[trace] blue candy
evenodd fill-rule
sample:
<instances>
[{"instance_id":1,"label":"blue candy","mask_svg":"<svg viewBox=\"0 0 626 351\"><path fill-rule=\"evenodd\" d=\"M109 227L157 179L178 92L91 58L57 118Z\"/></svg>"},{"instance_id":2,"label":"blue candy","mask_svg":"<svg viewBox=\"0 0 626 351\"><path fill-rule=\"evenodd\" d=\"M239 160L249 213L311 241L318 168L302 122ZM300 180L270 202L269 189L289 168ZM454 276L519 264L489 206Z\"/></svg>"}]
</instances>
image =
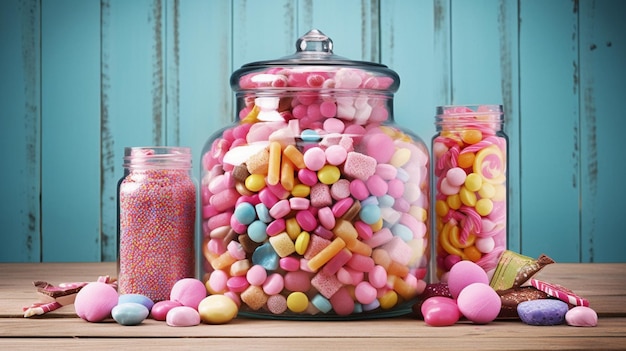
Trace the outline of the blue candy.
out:
<instances>
[{"instance_id":1,"label":"blue candy","mask_svg":"<svg viewBox=\"0 0 626 351\"><path fill-rule=\"evenodd\" d=\"M526 324L539 326L544 325L558 325L564 323L565 319L565 315L569 309L567 303L560 300L552 299L539 299L537 300L525 301L518 304L517 311L520 318Z\"/></svg>"},{"instance_id":2,"label":"blue candy","mask_svg":"<svg viewBox=\"0 0 626 351\"><path fill-rule=\"evenodd\" d=\"M314 130L310 129L306 129L301 132L301 137L303 141L308 142L315 142L320 140L321 138L318 133Z\"/></svg>"},{"instance_id":3,"label":"blue candy","mask_svg":"<svg viewBox=\"0 0 626 351\"><path fill-rule=\"evenodd\" d=\"M139 303L131 302L127 302L125 303L119 304L112 309L111 315L116 322L122 325L128 326L137 325L147 318L149 312L147 308L143 305Z\"/></svg>"},{"instance_id":4,"label":"blue candy","mask_svg":"<svg viewBox=\"0 0 626 351\"><path fill-rule=\"evenodd\" d=\"M398 223L394 225L390 229L393 235L399 237L405 242L407 242L413 239L413 234L410 228L402 224Z\"/></svg>"},{"instance_id":5,"label":"blue candy","mask_svg":"<svg viewBox=\"0 0 626 351\"><path fill-rule=\"evenodd\" d=\"M144 306L150 311L154 305L154 303L151 299L146 296L139 294L123 294L119 296L118 301L118 305L120 304L127 303L131 302L138 303Z\"/></svg>"},{"instance_id":6,"label":"blue candy","mask_svg":"<svg viewBox=\"0 0 626 351\"><path fill-rule=\"evenodd\" d=\"M234 213L234 217L242 224L247 225L253 222L256 218L256 212L255 208L252 204L245 202L241 202L235 209Z\"/></svg>"},{"instance_id":7,"label":"blue candy","mask_svg":"<svg viewBox=\"0 0 626 351\"><path fill-rule=\"evenodd\" d=\"M377 223L381 216L381 212L380 208L376 205L370 204L371 205L366 205L361 208L359 215L360 219L364 222L371 225L372 224Z\"/></svg>"},{"instance_id":8,"label":"blue candy","mask_svg":"<svg viewBox=\"0 0 626 351\"><path fill-rule=\"evenodd\" d=\"M247 229L248 237L253 241L259 243L264 242L267 238L267 224L259 220L251 222Z\"/></svg>"},{"instance_id":9,"label":"blue candy","mask_svg":"<svg viewBox=\"0 0 626 351\"><path fill-rule=\"evenodd\" d=\"M262 245L256 248L252 255L252 261L253 265L259 264L268 271L273 271L277 269L279 265L279 256L269 242L267 242Z\"/></svg>"}]
</instances>

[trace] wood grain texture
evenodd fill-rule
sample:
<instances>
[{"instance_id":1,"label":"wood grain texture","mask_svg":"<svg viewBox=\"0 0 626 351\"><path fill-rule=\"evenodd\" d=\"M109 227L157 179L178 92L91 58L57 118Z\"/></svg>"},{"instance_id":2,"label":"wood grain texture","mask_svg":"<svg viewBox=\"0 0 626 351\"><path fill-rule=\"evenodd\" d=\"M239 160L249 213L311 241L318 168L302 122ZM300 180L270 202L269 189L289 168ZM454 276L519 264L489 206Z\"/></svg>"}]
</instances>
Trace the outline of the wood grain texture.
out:
<instances>
[{"instance_id":1,"label":"wood grain texture","mask_svg":"<svg viewBox=\"0 0 626 351\"><path fill-rule=\"evenodd\" d=\"M238 318L225 325L202 325L185 328L174 328L150 319L135 327L124 327L110 320L100 323L89 323L77 318L71 305L41 317L25 318L21 317L21 305L33 302L34 292L31 279L42 278L51 282L90 280L99 275L115 273L115 263L88 263L72 264L54 263L26 264L0 264L0 348L18 350L42 347L63 349L86 348L97 350L118 347L129 349L142 349L149 345L151 349L186 349L210 346L214 350L249 349L287 349L310 350L328 347L338 349L413 350L417 347L429 349L500 350L542 349L549 345L549 349L586 350L591 349L622 349L626 342L626 278L623 274L626 264L554 264L546 267L537 275L541 279L564 285L590 300L591 305L600 315L598 326L593 328L577 328L564 325L545 327L528 326L517 320L498 320L486 325L478 325L462 321L451 327L433 328L410 316L377 320L324 322L316 321L284 321Z\"/></svg>"}]
</instances>

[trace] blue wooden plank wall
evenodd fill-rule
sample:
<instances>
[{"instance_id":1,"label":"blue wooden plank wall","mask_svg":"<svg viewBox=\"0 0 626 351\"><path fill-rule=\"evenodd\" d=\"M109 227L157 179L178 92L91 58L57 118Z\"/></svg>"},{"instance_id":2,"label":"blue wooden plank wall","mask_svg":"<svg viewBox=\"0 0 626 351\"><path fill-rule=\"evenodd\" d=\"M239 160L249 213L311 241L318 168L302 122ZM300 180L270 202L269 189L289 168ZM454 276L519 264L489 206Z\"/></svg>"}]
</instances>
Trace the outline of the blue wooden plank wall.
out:
<instances>
[{"instance_id":1,"label":"blue wooden plank wall","mask_svg":"<svg viewBox=\"0 0 626 351\"><path fill-rule=\"evenodd\" d=\"M623 109L626 92L626 2L618 0L343 0L1 0L0 7L0 145L3 161L0 189L0 262L79 261L110 261L116 259L116 186L122 174L122 153L125 146L154 145L180 145L192 147L196 164L206 139L234 117L229 75L245 63L293 54L295 40L311 28L318 28L334 39L335 53L352 59L382 62L398 72L403 82L395 98L395 119L429 141L434 133L433 118L435 106L445 104L504 103L506 113L506 131L510 139L510 249L532 256L547 253L559 262L624 262L626 243L623 227L626 160L620 148L626 126Z\"/></svg>"}]
</instances>

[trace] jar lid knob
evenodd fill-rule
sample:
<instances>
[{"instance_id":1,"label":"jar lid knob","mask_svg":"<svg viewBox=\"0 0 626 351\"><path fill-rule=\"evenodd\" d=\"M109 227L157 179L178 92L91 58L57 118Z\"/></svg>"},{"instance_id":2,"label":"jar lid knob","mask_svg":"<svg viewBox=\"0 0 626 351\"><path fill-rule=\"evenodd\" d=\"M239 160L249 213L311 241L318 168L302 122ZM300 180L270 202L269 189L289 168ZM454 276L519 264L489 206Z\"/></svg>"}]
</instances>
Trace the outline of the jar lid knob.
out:
<instances>
[{"instance_id":1,"label":"jar lid knob","mask_svg":"<svg viewBox=\"0 0 626 351\"><path fill-rule=\"evenodd\" d=\"M307 52L324 53L333 54L333 43L331 39L323 33L317 29L312 29L296 41L296 49L298 53Z\"/></svg>"}]
</instances>

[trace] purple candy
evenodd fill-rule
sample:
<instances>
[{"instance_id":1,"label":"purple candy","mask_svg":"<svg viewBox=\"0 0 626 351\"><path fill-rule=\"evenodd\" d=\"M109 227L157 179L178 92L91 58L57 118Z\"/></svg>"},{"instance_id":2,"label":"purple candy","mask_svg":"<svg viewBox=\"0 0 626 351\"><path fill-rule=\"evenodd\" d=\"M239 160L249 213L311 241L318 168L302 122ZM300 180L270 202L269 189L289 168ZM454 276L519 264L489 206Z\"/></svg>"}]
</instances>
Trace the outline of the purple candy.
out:
<instances>
[{"instance_id":1,"label":"purple candy","mask_svg":"<svg viewBox=\"0 0 626 351\"><path fill-rule=\"evenodd\" d=\"M536 325L540 326L545 325L556 325L563 324L565 320L565 315L569 310L567 303L560 300L552 299L539 299L537 300L525 301L518 304L517 311L520 318L524 323L531 325Z\"/></svg>"}]
</instances>

